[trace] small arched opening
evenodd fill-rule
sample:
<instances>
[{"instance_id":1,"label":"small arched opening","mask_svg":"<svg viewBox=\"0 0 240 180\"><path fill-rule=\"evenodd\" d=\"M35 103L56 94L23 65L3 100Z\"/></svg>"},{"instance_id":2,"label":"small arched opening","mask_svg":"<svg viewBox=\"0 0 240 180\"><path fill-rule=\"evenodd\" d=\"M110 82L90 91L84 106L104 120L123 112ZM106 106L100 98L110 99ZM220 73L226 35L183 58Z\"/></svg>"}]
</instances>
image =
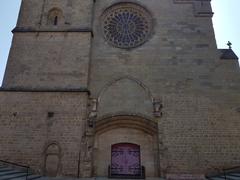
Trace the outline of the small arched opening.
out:
<instances>
[{"instance_id":1,"label":"small arched opening","mask_svg":"<svg viewBox=\"0 0 240 180\"><path fill-rule=\"evenodd\" d=\"M63 14L62 10L61 10L57 8L55 8L51 9L48 13L48 22L47 20L48 25L57 26L62 24L63 22Z\"/></svg>"}]
</instances>

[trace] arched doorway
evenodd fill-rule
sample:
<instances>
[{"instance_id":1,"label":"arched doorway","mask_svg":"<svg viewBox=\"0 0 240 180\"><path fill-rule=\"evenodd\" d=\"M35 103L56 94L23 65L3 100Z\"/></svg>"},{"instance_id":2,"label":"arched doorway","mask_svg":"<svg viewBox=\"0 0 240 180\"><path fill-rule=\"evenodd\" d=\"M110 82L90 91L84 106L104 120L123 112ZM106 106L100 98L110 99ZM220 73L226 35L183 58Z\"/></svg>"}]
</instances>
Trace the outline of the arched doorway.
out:
<instances>
[{"instance_id":1,"label":"arched doorway","mask_svg":"<svg viewBox=\"0 0 240 180\"><path fill-rule=\"evenodd\" d=\"M111 175L119 177L132 177L136 178L143 175L142 166L145 167L146 177L159 177L158 147L157 138L157 123L152 120L147 119L137 116L114 116L96 121L96 130L94 146L94 176L107 176Z\"/></svg>"}]
</instances>

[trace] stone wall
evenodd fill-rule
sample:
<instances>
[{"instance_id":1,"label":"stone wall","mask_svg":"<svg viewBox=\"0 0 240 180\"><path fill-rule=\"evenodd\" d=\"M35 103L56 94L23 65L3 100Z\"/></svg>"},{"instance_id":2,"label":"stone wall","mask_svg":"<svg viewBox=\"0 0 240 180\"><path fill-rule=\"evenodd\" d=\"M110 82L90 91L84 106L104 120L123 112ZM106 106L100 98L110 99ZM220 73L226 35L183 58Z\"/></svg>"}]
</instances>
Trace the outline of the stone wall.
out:
<instances>
[{"instance_id":1,"label":"stone wall","mask_svg":"<svg viewBox=\"0 0 240 180\"><path fill-rule=\"evenodd\" d=\"M18 20L17 27L13 30L14 36L6 71L3 83L3 87L9 89L39 89L43 90L70 89L86 89L88 82L88 74L90 59L90 53L92 33L91 30L93 0L79 1L73 0L69 1L63 0L54 0L50 1L42 0L33 0L29 1L23 0ZM51 21L56 21L55 24Z\"/></svg>"},{"instance_id":2,"label":"stone wall","mask_svg":"<svg viewBox=\"0 0 240 180\"><path fill-rule=\"evenodd\" d=\"M113 0L107 2L99 1L95 2L94 33L92 52L91 74L90 90L95 98L104 87L115 79L127 76L136 79L150 89L154 97L160 97L161 94L177 92L189 91L195 88L201 89L201 77L210 73L211 68L215 67L215 64L218 60L218 54L215 41L212 23L210 17L196 17L193 12L193 8L192 4L174 4L173 1L166 0L158 1L137 1L137 3L144 7L152 14L153 22L153 31L150 38L144 44L139 47L128 49L122 49L114 47L104 40L101 25L101 16L108 7L118 2Z\"/></svg>"},{"instance_id":3,"label":"stone wall","mask_svg":"<svg viewBox=\"0 0 240 180\"><path fill-rule=\"evenodd\" d=\"M93 1L91 0L69 0L71 1L61 0L33 0L29 1L27 0L23 0L17 26L22 29L31 30L59 30L59 27L57 28L53 26L49 26L48 21L48 16L50 11L55 8L61 10L63 14L64 22L61 26L60 30L70 30L89 29L91 26L92 11L92 7Z\"/></svg>"},{"instance_id":4,"label":"stone wall","mask_svg":"<svg viewBox=\"0 0 240 180\"><path fill-rule=\"evenodd\" d=\"M101 20L103 12L109 7L120 1L110 0L108 1L96 1L95 6L95 12L93 28L94 36L92 47L91 76L90 86L91 96L99 100L98 116L126 114L138 113L156 120L159 125L159 159L162 175L174 173L203 173L211 172L217 169L236 166L240 162L236 160L240 145L237 140L239 134L237 130L240 125L237 121L240 117L238 110L240 102L239 92L240 88L239 69L235 60L221 60L216 45L211 17L211 9L207 0L203 11L208 11L208 16L196 15L195 11L198 6L187 1L176 1L162 0L160 4L156 1L131 1L139 4L148 10L153 18L153 31L150 38L140 47L125 49L116 48L106 41L103 36ZM155 99L159 99L163 106L161 118L154 116L150 103L154 104Z\"/></svg>"},{"instance_id":5,"label":"stone wall","mask_svg":"<svg viewBox=\"0 0 240 180\"><path fill-rule=\"evenodd\" d=\"M75 93L41 92L0 92L0 102L1 106L0 111L0 142L1 146L0 151L0 159L28 165L32 168L39 172L44 173L46 160L47 147L53 144L58 145L61 151L59 155L60 162L58 166L58 175L64 175L77 176L80 150L81 146L81 139L84 133L86 117L87 93Z\"/></svg>"},{"instance_id":6,"label":"stone wall","mask_svg":"<svg viewBox=\"0 0 240 180\"><path fill-rule=\"evenodd\" d=\"M110 162L110 148L112 144L123 142L139 144L143 150L143 163L146 167L147 176L160 176L179 174L187 175L196 174L200 176L224 168L230 168L240 164L238 153L240 149L239 139L240 99L239 93L240 87L239 68L235 60L220 59L220 55L216 45L212 23L210 1L204 1L200 7L200 1L184 0L132 0L129 4L136 3L146 9L153 18L149 19L153 24L150 36L141 46L128 49L116 48L104 39L102 26L103 12L114 4L121 2L117 0L98 1L86 0L82 1L76 0L67 1L61 0L23 0L20 16L13 41L3 85L5 91L0 92L0 101L1 105L0 114L0 159L29 164L35 169L44 173L49 170L58 171L48 174L53 175L66 175L77 176L79 164L81 177L107 176L107 167ZM58 26L48 23L52 10L60 17ZM89 87L90 98L86 92L73 92L77 91L87 91Z\"/></svg>"},{"instance_id":7,"label":"stone wall","mask_svg":"<svg viewBox=\"0 0 240 180\"><path fill-rule=\"evenodd\" d=\"M46 32L39 33L37 32L30 32L26 33L19 33L15 34L7 66L7 68L3 83L3 88L20 89L62 90L71 89L79 89L87 87L88 79L89 57L91 34L90 32L80 33Z\"/></svg>"},{"instance_id":8,"label":"stone wall","mask_svg":"<svg viewBox=\"0 0 240 180\"><path fill-rule=\"evenodd\" d=\"M160 160L162 172L175 173L191 173L196 174L200 173L204 174L217 171L228 168L238 166L240 163L237 157L240 146L238 139L240 135L238 130L240 126L239 119L240 119L239 106L239 102L240 98L239 94L232 94L232 96L224 97L224 94L203 94L196 93L194 94L175 94L163 96L163 115L159 122ZM221 101L219 97L222 97Z\"/></svg>"}]
</instances>

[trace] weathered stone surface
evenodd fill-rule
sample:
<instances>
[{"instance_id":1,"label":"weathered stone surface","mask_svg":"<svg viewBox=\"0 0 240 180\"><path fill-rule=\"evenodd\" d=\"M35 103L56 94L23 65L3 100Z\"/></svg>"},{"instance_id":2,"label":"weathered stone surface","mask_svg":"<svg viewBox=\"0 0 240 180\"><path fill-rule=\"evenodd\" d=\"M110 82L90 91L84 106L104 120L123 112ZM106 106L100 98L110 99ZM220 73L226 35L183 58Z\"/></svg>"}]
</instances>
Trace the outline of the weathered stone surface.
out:
<instances>
[{"instance_id":1,"label":"weathered stone surface","mask_svg":"<svg viewBox=\"0 0 240 180\"><path fill-rule=\"evenodd\" d=\"M0 102L1 106L0 111L1 124L0 139L1 148L0 149L0 159L6 160L19 163L28 164L38 172L42 173L45 168L44 166L52 166L46 164L48 154L49 155L58 155L60 162L58 171L58 175L66 175L77 176L76 172L78 171L78 164L80 149L80 144L86 117L87 93L78 93L36 92L0 92ZM52 144L59 144L60 154L46 149ZM47 116L49 112L53 112L55 114L51 117Z\"/></svg>"},{"instance_id":2,"label":"weathered stone surface","mask_svg":"<svg viewBox=\"0 0 240 180\"><path fill-rule=\"evenodd\" d=\"M37 171L50 175L82 177L99 177L108 175L108 167L111 163L111 145L119 143L134 143L141 146L141 165L146 167L146 177L167 177L171 179L202 179L206 173L213 173L218 170L239 166L240 136L240 115L239 111L240 103L240 70L236 59L224 59L217 48L211 18L211 9L209 1L204 1L203 6L193 0L147 0L130 1L144 7L151 15L153 24L151 36L140 46L129 49L122 49L112 46L103 36L101 19L104 11L113 5L122 1L112 0L103 1L81 0L23 0L20 14L15 33L4 80L3 89L0 93L0 158L29 165Z\"/></svg>"}]
</instances>

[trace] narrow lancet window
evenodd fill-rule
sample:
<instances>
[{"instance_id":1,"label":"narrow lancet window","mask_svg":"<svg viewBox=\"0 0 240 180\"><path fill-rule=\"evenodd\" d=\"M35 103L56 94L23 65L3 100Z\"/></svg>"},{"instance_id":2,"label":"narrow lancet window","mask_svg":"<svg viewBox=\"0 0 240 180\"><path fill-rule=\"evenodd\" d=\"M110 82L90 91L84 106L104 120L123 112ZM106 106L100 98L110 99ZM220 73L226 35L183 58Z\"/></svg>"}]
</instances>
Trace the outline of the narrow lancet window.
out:
<instances>
[{"instance_id":1,"label":"narrow lancet window","mask_svg":"<svg viewBox=\"0 0 240 180\"><path fill-rule=\"evenodd\" d=\"M58 24L58 16L55 16L54 21L54 25L57 26Z\"/></svg>"}]
</instances>

